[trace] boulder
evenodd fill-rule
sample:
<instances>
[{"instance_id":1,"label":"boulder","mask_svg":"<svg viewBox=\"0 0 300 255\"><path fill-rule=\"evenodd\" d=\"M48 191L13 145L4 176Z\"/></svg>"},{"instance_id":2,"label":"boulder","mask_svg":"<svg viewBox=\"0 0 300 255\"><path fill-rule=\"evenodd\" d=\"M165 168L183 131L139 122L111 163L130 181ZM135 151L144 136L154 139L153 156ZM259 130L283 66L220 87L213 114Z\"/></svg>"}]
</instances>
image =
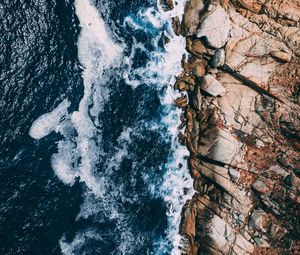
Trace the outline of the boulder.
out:
<instances>
[{"instance_id":1,"label":"boulder","mask_svg":"<svg viewBox=\"0 0 300 255\"><path fill-rule=\"evenodd\" d=\"M204 76L206 71L206 66L204 62L202 61L197 61L196 63L195 61L193 72L195 76L199 78Z\"/></svg>"},{"instance_id":2,"label":"boulder","mask_svg":"<svg viewBox=\"0 0 300 255\"><path fill-rule=\"evenodd\" d=\"M262 179L258 178L252 185L252 188L256 191L260 193L265 194L270 192L270 190Z\"/></svg>"},{"instance_id":3,"label":"boulder","mask_svg":"<svg viewBox=\"0 0 300 255\"><path fill-rule=\"evenodd\" d=\"M199 20L201 11L204 11L205 7L203 0L188 0L186 4L181 25L182 29L181 31L183 36L191 35L195 34L199 25L200 20Z\"/></svg>"},{"instance_id":4,"label":"boulder","mask_svg":"<svg viewBox=\"0 0 300 255\"><path fill-rule=\"evenodd\" d=\"M222 49L218 49L215 54L212 60L211 66L214 67L219 67L223 65L224 65L225 61L225 51Z\"/></svg>"},{"instance_id":5,"label":"boulder","mask_svg":"<svg viewBox=\"0 0 300 255\"><path fill-rule=\"evenodd\" d=\"M226 90L222 84L211 75L208 75L204 76L201 86L201 89L213 96L223 96L226 94Z\"/></svg>"},{"instance_id":6,"label":"boulder","mask_svg":"<svg viewBox=\"0 0 300 255\"><path fill-rule=\"evenodd\" d=\"M208 46L215 48L220 48L224 46L228 40L231 27L231 23L228 15L223 8L219 6L215 6L213 10L205 17L199 28L197 32L197 36L198 38L205 37L205 38L207 42Z\"/></svg>"}]
</instances>

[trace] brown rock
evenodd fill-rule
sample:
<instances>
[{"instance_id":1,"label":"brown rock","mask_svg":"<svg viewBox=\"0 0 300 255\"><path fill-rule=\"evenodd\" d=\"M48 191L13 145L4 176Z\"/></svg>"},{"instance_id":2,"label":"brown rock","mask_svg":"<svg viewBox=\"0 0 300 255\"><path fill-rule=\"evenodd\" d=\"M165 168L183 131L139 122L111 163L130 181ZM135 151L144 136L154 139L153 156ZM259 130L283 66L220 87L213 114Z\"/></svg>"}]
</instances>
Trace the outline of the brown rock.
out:
<instances>
[{"instance_id":1,"label":"brown rock","mask_svg":"<svg viewBox=\"0 0 300 255\"><path fill-rule=\"evenodd\" d=\"M199 78L204 76L206 71L206 67L204 63L201 61L202 62L198 61L200 62L196 62L194 66L193 72L195 76Z\"/></svg>"},{"instance_id":2,"label":"brown rock","mask_svg":"<svg viewBox=\"0 0 300 255\"><path fill-rule=\"evenodd\" d=\"M259 13L262 8L263 4L264 4L265 0L238 0L238 3L244 8L251 11L251 12L258 13Z\"/></svg>"},{"instance_id":3,"label":"brown rock","mask_svg":"<svg viewBox=\"0 0 300 255\"><path fill-rule=\"evenodd\" d=\"M184 96L181 97L176 99L175 102L176 106L180 108L183 108L187 106L188 104L187 98Z\"/></svg>"},{"instance_id":4,"label":"brown rock","mask_svg":"<svg viewBox=\"0 0 300 255\"><path fill-rule=\"evenodd\" d=\"M200 0L188 0L185 7L182 23L182 29L181 31L183 36L191 35L195 34L199 25L200 20L199 20L201 12L205 11L205 5L204 1Z\"/></svg>"},{"instance_id":5,"label":"brown rock","mask_svg":"<svg viewBox=\"0 0 300 255\"><path fill-rule=\"evenodd\" d=\"M172 27L174 32L178 37L181 33L181 28L180 21L178 16L174 17L172 19Z\"/></svg>"}]
</instances>

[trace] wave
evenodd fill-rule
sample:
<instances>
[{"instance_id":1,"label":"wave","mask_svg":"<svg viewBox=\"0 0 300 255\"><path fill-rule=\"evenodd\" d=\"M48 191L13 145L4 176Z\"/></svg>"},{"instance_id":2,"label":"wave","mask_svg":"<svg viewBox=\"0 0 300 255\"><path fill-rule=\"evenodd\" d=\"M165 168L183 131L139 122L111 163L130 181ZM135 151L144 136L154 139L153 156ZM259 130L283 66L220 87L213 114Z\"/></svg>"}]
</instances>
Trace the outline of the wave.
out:
<instances>
[{"instance_id":1,"label":"wave","mask_svg":"<svg viewBox=\"0 0 300 255\"><path fill-rule=\"evenodd\" d=\"M181 237L178 233L179 229L181 210L186 200L193 196L192 183L186 164L187 149L179 144L177 139L181 110L175 108L173 101L180 93L174 91L170 84L174 84L176 75L181 71L181 58L185 50L185 42L183 38L174 36L171 26L171 17L182 15L184 1L179 1L173 10L164 12L160 5L141 9L137 15L131 14L124 19L124 26L128 26L132 34L132 45L125 45L125 39L122 44L116 40L98 11L89 0L75 0L75 8L81 29L78 41L78 58L84 69L82 75L84 86L84 93L77 111L67 114L68 105L66 100L54 111L42 116L33 123L30 133L33 138L38 139L47 135L52 131L58 132L65 138L58 142L58 152L52 156L51 165L58 178L68 185L73 185L78 178L85 186L84 200L76 221L88 224L78 229L70 242L65 234L60 241L61 251L66 254L94 254L97 246L97 254L180 254ZM128 104L128 115L136 115L133 121L126 123L126 116L120 116L111 108L115 107L121 112L122 101L115 102L114 97L124 100L122 93L125 89L128 93L124 97L136 94L141 96L131 96L141 104L136 107L130 107L134 102ZM149 34L149 42L143 42L134 34L140 30ZM159 114L154 113L150 117L143 107L148 105L159 108ZM161 46L162 32L171 39L168 44ZM167 215L167 223L158 219L162 213ZM111 127L108 123L113 123L117 118L121 119L118 125ZM141 51L147 57L139 65L135 63L141 61ZM159 106L149 101L156 97L159 101ZM112 131L115 139L109 137ZM106 111L111 111L111 116L107 115ZM151 226L151 221L155 222L155 226ZM112 106L113 103L121 106ZM106 129L111 130L110 134Z\"/></svg>"}]
</instances>

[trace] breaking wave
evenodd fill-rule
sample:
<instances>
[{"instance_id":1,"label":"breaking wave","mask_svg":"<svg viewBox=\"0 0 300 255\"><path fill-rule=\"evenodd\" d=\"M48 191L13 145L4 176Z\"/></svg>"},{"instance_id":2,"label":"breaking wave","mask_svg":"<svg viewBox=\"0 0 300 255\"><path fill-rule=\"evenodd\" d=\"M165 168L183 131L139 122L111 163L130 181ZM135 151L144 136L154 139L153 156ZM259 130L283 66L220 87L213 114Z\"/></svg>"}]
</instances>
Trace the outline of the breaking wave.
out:
<instances>
[{"instance_id":1,"label":"breaking wave","mask_svg":"<svg viewBox=\"0 0 300 255\"><path fill-rule=\"evenodd\" d=\"M54 131L61 134L63 138L57 144L58 152L52 156L51 165L57 177L67 185L73 185L77 180L85 184L84 201L77 216L78 225L73 234L67 233L60 239L60 246L63 254L180 254L181 238L178 231L182 206L193 195L192 184L186 165L187 149L179 144L177 140L181 111L173 106L174 99L179 96L179 92L174 92L172 85L181 68L180 60L184 51L185 45L184 39L175 36L171 28L171 17L182 14L184 1L179 1L172 11L164 12L158 3L141 9L135 14L129 14L124 18L122 26L127 28L132 35L130 40L116 37L116 31L111 30L96 7L88 0L75 0L75 7L81 30L78 40L78 58L83 68L82 76L84 87L84 93L77 111L68 113L69 101L65 100L50 113L44 114L33 123L29 133L34 139L40 139ZM168 44L162 45L162 34L171 39ZM147 40L143 40L139 33L143 33L148 36Z\"/></svg>"}]
</instances>

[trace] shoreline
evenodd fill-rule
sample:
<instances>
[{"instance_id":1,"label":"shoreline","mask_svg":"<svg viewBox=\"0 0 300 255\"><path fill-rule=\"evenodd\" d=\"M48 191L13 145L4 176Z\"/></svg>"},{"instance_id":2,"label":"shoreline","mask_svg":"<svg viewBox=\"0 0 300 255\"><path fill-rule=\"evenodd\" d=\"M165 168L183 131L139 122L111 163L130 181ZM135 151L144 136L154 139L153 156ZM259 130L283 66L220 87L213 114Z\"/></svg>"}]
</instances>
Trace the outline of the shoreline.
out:
<instances>
[{"instance_id":1,"label":"shoreline","mask_svg":"<svg viewBox=\"0 0 300 255\"><path fill-rule=\"evenodd\" d=\"M194 182L195 195L185 205L182 212L180 232L186 242L185 254L273 254L298 254L299 249L300 181L299 175L300 145L299 127L300 99L299 93L300 75L300 53L299 49L300 37L300 3L291 1L279 6L278 1L249 1L245 0L227 1L200 1L189 0L186 5L181 24L179 17L173 17L173 27L175 34L186 37L186 56L182 60L182 71L174 85L174 89L184 93L174 103L184 111L185 132L178 137L191 153L187 163ZM170 9L174 5L167 1Z\"/></svg>"}]
</instances>

